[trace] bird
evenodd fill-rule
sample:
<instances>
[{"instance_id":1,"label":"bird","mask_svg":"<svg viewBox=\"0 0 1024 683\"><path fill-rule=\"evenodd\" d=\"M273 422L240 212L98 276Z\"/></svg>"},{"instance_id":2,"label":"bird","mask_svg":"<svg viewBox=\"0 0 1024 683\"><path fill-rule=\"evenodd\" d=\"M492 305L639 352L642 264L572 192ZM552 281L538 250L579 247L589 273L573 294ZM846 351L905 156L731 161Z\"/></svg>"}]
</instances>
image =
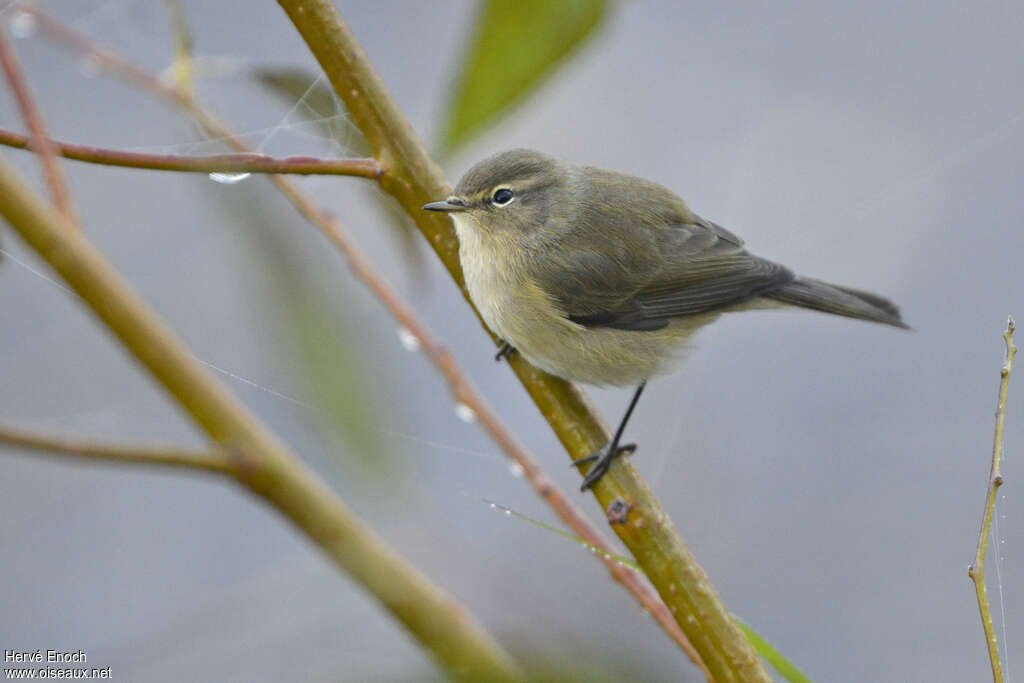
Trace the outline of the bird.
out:
<instances>
[{"instance_id":1,"label":"bird","mask_svg":"<svg viewBox=\"0 0 1024 683\"><path fill-rule=\"evenodd\" d=\"M599 386L634 386L632 399L611 440L601 451L573 461L575 466L593 463L583 480L582 491L592 487L603 477L617 456L635 451L635 444L621 444L625 427L649 379L671 370L689 338L723 314L749 310L799 307L906 329L899 308L883 296L794 274L789 268L747 252L743 240L729 230L694 213L684 201L668 189L649 180L591 166L573 165L534 150L514 149L488 157L469 168L446 199L425 204L422 209L450 214L459 240L459 258L470 298L484 321L502 343L497 359L516 351L537 368L570 381Z\"/></svg>"}]
</instances>

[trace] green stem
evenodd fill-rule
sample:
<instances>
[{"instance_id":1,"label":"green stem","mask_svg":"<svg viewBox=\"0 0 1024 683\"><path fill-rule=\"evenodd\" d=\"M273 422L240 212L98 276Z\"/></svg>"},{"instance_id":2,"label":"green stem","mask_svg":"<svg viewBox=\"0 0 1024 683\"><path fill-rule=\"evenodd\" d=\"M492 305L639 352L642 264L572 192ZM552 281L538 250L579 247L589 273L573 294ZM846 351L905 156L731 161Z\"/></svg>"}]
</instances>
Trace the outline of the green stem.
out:
<instances>
[{"instance_id":1,"label":"green stem","mask_svg":"<svg viewBox=\"0 0 1024 683\"><path fill-rule=\"evenodd\" d=\"M275 506L399 619L423 643L453 676L473 680L516 680L521 677L502 651L459 605L377 538L322 482L197 362L182 342L146 306L99 253L79 232L30 190L7 163L0 159L0 213L33 249L65 280L138 360L150 372L233 461L236 480Z\"/></svg>"},{"instance_id":2,"label":"green stem","mask_svg":"<svg viewBox=\"0 0 1024 683\"><path fill-rule=\"evenodd\" d=\"M457 239L447 216L421 211L421 205L447 196L451 189L330 0L278 0L315 56L385 170L380 179L382 187L395 197L417 224L467 298L459 260ZM717 595L706 576L649 489L626 459L620 459L593 490L604 510L614 503L629 510L626 521L612 526L636 558L717 681L771 681L762 662ZM509 363L573 459L592 454L608 443L609 432L590 407L583 393L567 382L536 370L517 355Z\"/></svg>"}]
</instances>

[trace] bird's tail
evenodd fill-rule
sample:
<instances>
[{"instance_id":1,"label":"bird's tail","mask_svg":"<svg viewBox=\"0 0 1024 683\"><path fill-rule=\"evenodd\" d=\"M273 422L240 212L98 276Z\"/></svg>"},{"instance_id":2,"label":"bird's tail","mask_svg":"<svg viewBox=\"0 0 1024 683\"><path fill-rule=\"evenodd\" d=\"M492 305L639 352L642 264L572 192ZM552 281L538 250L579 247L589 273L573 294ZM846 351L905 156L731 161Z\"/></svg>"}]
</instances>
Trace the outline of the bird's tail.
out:
<instances>
[{"instance_id":1,"label":"bird's tail","mask_svg":"<svg viewBox=\"0 0 1024 683\"><path fill-rule=\"evenodd\" d=\"M798 278L779 289L762 295L783 303L838 315L881 323L907 329L910 328L902 320L899 308L887 299L871 293L831 284L808 278Z\"/></svg>"}]
</instances>

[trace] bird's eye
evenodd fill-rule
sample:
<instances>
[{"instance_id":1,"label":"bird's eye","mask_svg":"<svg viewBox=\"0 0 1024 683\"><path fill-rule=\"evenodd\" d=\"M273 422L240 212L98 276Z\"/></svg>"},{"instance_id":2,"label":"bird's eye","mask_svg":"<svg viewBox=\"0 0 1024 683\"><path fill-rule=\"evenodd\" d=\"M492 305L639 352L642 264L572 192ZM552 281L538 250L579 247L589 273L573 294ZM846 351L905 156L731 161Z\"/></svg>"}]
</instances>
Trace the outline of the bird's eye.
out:
<instances>
[{"instance_id":1,"label":"bird's eye","mask_svg":"<svg viewBox=\"0 0 1024 683\"><path fill-rule=\"evenodd\" d=\"M493 203L499 206L503 206L508 204L514 199L514 194L512 190L508 188L500 188L495 191L492 198Z\"/></svg>"}]
</instances>

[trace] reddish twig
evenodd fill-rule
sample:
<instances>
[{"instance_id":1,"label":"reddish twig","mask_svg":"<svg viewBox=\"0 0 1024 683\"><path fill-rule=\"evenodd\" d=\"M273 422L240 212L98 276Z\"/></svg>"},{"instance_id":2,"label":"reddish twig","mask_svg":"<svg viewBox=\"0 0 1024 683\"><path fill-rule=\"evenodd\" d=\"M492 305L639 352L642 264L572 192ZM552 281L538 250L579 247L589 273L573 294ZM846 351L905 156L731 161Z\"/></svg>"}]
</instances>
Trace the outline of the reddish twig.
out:
<instances>
[{"instance_id":1,"label":"reddish twig","mask_svg":"<svg viewBox=\"0 0 1024 683\"><path fill-rule=\"evenodd\" d=\"M30 134L26 147L37 153L39 157L56 206L62 215L73 225L78 225L72 205L66 180L57 159L57 154L53 144L46 132L42 117L22 72L15 53L7 37L6 31L0 28L0 59L11 89Z\"/></svg>"},{"instance_id":2,"label":"reddish twig","mask_svg":"<svg viewBox=\"0 0 1024 683\"><path fill-rule=\"evenodd\" d=\"M378 179L384 170L373 158L342 159L323 159L312 157L296 156L276 158L256 153L249 153L191 156L141 153L49 140L51 147L58 155L73 160L103 165L141 169L202 173L283 173L295 175L339 175ZM27 150L31 144L29 137L0 128L0 145Z\"/></svg>"}]
</instances>

